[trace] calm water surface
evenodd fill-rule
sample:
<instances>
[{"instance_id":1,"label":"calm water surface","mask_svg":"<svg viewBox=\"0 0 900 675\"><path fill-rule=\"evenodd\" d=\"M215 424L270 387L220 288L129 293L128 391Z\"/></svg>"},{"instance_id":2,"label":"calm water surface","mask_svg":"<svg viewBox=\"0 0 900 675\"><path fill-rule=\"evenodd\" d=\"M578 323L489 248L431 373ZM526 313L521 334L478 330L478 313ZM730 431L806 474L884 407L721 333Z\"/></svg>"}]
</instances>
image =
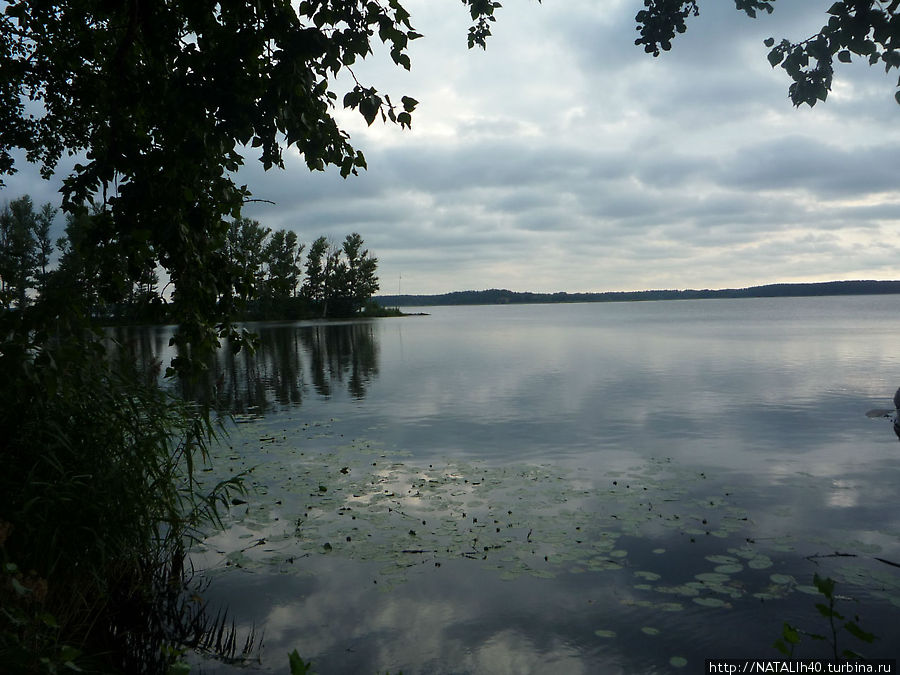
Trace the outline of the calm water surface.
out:
<instances>
[{"instance_id":1,"label":"calm water surface","mask_svg":"<svg viewBox=\"0 0 900 675\"><path fill-rule=\"evenodd\" d=\"M895 659L900 649L900 567L900 510L900 446L889 419L866 417L867 410L889 407L900 380L900 295L601 304L426 308L430 316L330 324L256 324L262 341L256 357L222 351L216 373L219 402L236 414L231 436L219 448L210 480L250 468L247 503L232 507L225 533L212 534L193 554L211 583L205 595L242 625L264 632L264 646L243 669L285 673L288 652L295 649L321 673L618 673L700 672L705 657L773 658L784 620L813 633L831 634L815 607L814 573L838 580L838 609L879 638L871 645L839 631L837 647ZM804 638L795 652L800 657L827 657L831 646ZM139 333L145 353L161 354L167 332ZM232 666L205 661L202 672L232 672Z\"/></svg>"}]
</instances>

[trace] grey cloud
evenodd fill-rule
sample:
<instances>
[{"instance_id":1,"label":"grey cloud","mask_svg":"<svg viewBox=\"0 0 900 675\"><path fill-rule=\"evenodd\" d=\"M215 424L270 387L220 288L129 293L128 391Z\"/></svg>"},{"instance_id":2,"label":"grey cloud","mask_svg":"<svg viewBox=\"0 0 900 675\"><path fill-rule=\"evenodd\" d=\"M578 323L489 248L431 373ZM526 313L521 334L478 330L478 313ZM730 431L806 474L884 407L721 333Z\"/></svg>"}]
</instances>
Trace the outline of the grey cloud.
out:
<instances>
[{"instance_id":1,"label":"grey cloud","mask_svg":"<svg viewBox=\"0 0 900 675\"><path fill-rule=\"evenodd\" d=\"M896 189L896 178L886 169L900 153L900 142L895 141L880 145L862 145L847 150L811 137L793 135L755 146L742 148L730 156L720 175L723 183L744 189L763 190L804 189L814 192L821 192L825 197L846 196L852 194L862 195Z\"/></svg>"}]
</instances>

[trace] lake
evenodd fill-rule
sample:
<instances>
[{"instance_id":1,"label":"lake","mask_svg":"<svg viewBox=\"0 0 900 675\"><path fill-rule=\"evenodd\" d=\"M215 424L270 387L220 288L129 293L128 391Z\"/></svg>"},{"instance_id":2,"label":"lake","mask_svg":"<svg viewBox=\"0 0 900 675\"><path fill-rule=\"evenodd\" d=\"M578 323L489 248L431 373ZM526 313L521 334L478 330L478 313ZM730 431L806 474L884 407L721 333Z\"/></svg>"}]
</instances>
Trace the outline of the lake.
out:
<instances>
[{"instance_id":1,"label":"lake","mask_svg":"<svg viewBox=\"0 0 900 675\"><path fill-rule=\"evenodd\" d=\"M287 672L287 654L294 649L320 673L640 673L701 672L705 658L776 658L784 621L825 641L801 634L794 656L821 659L848 648L871 657L896 658L900 642L900 446L890 417L866 416L872 409L889 409L900 380L900 296L873 296L422 308L431 315L350 322L252 324L261 337L256 356L221 350L215 374L219 404L235 415L204 479L211 482L245 470L248 493L226 516L227 530L211 534L191 552L212 608L226 608L243 636L252 626L263 643L243 667L200 660L199 672ZM136 338L145 355L165 356L169 328L119 332L122 338ZM814 575L836 581L836 634L814 605L827 602L813 583ZM847 620L877 637L869 644L842 626Z\"/></svg>"}]
</instances>

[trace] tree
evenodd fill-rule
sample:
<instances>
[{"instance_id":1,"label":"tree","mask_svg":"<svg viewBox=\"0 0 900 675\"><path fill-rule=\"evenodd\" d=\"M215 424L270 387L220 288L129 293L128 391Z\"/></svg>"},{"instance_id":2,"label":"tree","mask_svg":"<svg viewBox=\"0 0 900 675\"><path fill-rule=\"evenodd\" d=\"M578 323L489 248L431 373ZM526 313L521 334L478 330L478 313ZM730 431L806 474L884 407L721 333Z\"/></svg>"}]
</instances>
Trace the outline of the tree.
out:
<instances>
[{"instance_id":1,"label":"tree","mask_svg":"<svg viewBox=\"0 0 900 675\"><path fill-rule=\"evenodd\" d=\"M230 286L237 290L239 299L244 300L258 296L263 284L266 241L270 233L270 229L262 227L258 221L239 217L231 223L227 232L225 248L229 267L233 275Z\"/></svg>"},{"instance_id":2,"label":"tree","mask_svg":"<svg viewBox=\"0 0 900 675\"><path fill-rule=\"evenodd\" d=\"M310 246L306 262L306 279L301 290L302 295L310 301L315 306L321 306L325 299L326 279L329 244L326 236L320 236Z\"/></svg>"},{"instance_id":3,"label":"tree","mask_svg":"<svg viewBox=\"0 0 900 675\"><path fill-rule=\"evenodd\" d=\"M251 194L245 185L237 185L231 176L244 162L245 148L257 149L264 168L283 166L282 153L289 147L297 148L312 171L335 165L345 178L367 165L363 154L354 148L332 114L340 96L335 90L338 76L348 70L355 84L340 99L343 107L357 110L370 125L378 118L409 128L418 101L405 95L398 101L356 78L352 65L372 54L375 42L386 44L392 63L409 70L408 44L419 37L401 0L283 0L200 2L184 0L106 2L99 0L63 0L56 3L9 0L0 19L0 168L0 174L15 171L14 150L19 149L49 177L64 153L82 156L63 184L63 210L73 215L96 199L106 215L95 230L98 241L117 244L111 254L134 262L135 275L154 259L166 270L179 298L177 310L181 328L175 342L208 352L216 346L218 333L233 336L229 285L233 280L218 254L231 221ZM464 0L473 21L468 38L470 47L485 44L498 2L491 0Z\"/></svg>"},{"instance_id":4,"label":"tree","mask_svg":"<svg viewBox=\"0 0 900 675\"><path fill-rule=\"evenodd\" d=\"M24 308L29 302L28 290L42 288L47 276L47 266L54 247L50 237L50 228L57 211L50 203L45 204L38 213L30 196L25 195L4 205L0 213L0 306L9 308L13 302L19 308Z\"/></svg>"},{"instance_id":5,"label":"tree","mask_svg":"<svg viewBox=\"0 0 900 675\"><path fill-rule=\"evenodd\" d=\"M306 278L301 291L321 317L338 316L352 316L358 312L378 289L379 285L376 274L377 258L372 257L367 250L363 250L363 239L357 232L346 237L341 247L334 246L324 235L316 239L311 246L307 257Z\"/></svg>"},{"instance_id":6,"label":"tree","mask_svg":"<svg viewBox=\"0 0 900 675\"><path fill-rule=\"evenodd\" d=\"M112 291L104 280L101 261L107 256L96 255L97 251L92 244L91 232L95 222L101 215L98 208L95 204L91 211L83 210L66 216L65 235L56 241L60 254L59 266L47 281L45 288L50 300L55 301L64 295L68 296L69 302L67 306L76 313L94 316L106 314L106 305L120 300L125 296ZM114 273L112 277L120 276Z\"/></svg>"},{"instance_id":7,"label":"tree","mask_svg":"<svg viewBox=\"0 0 900 675\"><path fill-rule=\"evenodd\" d=\"M0 292L3 306L9 308L13 303L22 310L27 303L27 289L32 286L35 257L35 243L33 235L35 227L35 217L32 200L26 195L5 205L0 213Z\"/></svg>"},{"instance_id":8,"label":"tree","mask_svg":"<svg viewBox=\"0 0 900 675\"><path fill-rule=\"evenodd\" d=\"M799 42L783 39L777 42L772 36L764 41L769 49L768 59L772 67L781 66L793 81L789 88L790 99L796 107L804 103L810 106L826 99L832 85L835 61L848 64L856 57L866 60L871 65L883 64L887 73L893 68L900 69L900 0L836 0L827 11L827 22L818 32ZM688 18L699 14L698 0L644 0L645 8L636 14L637 29L640 35L635 44L642 45L647 52L659 57L661 50L669 50L676 35L686 31ZM735 0L736 8L754 19L759 11L773 13L775 0ZM900 80L895 97L900 104Z\"/></svg>"},{"instance_id":9,"label":"tree","mask_svg":"<svg viewBox=\"0 0 900 675\"><path fill-rule=\"evenodd\" d=\"M377 259L369 255L369 250L362 250L363 238L357 233L352 233L345 238L342 249L346 259L346 274L344 294L348 302L349 314L354 314L364 307L366 303L379 288L379 283L376 275Z\"/></svg>"},{"instance_id":10,"label":"tree","mask_svg":"<svg viewBox=\"0 0 900 675\"><path fill-rule=\"evenodd\" d=\"M11 173L22 154L49 178L63 154L76 156L74 168L63 180L62 207L70 225L63 260L34 307L26 307L25 283L11 277L22 312L0 307L0 450L7 468L0 482L0 529L6 534L0 588L14 588L6 576L14 560L46 581L65 620L58 629L51 615L35 616L24 630L2 596L0 641L25 645L23 662L2 670L24 672L55 668L60 640L88 641L90 633L106 630L111 643L99 640L96 654L115 657L114 645L135 642L121 619L126 613L142 616L147 578L177 579L181 536L203 515L214 520L217 494L198 495L193 470L212 431L191 408L166 401L161 391L139 386L141 379L114 366L86 314L88 292L103 302L119 302L148 269L163 268L171 282L180 329L173 343L180 355L171 365L185 374L199 375L221 336L240 338L232 320L249 281L227 259L227 235L251 192L232 178L250 147L266 169L281 166L284 149L296 148L312 171L334 166L345 178L367 165L333 117L338 101L361 114L369 125L379 118L409 128L417 101L405 96L397 100L360 81L350 69L383 42L393 63L409 69L408 43L418 37L400 0L241 0L199 1L6 0L0 7L0 176ZM484 46L498 3L493 0L464 0L473 20L468 44ZM353 83L340 100L335 83L347 70ZM23 630L45 635L47 640L20 640ZM171 651L157 644L152 652L158 660ZM145 672L134 664L106 670ZM117 607L111 600L134 589ZM173 627L161 622L158 636Z\"/></svg>"},{"instance_id":11,"label":"tree","mask_svg":"<svg viewBox=\"0 0 900 675\"><path fill-rule=\"evenodd\" d=\"M53 249L53 244L50 234L52 223L58 211L49 203L45 203L36 217L34 234L36 250L36 265L40 267L39 280L39 287L43 288L46 283L48 273L47 269Z\"/></svg>"},{"instance_id":12,"label":"tree","mask_svg":"<svg viewBox=\"0 0 900 675\"><path fill-rule=\"evenodd\" d=\"M273 233L265 248L265 257L267 269L267 291L275 298L286 298L295 296L301 273L300 264L305 245L298 244L298 239L295 232L281 229Z\"/></svg>"}]
</instances>

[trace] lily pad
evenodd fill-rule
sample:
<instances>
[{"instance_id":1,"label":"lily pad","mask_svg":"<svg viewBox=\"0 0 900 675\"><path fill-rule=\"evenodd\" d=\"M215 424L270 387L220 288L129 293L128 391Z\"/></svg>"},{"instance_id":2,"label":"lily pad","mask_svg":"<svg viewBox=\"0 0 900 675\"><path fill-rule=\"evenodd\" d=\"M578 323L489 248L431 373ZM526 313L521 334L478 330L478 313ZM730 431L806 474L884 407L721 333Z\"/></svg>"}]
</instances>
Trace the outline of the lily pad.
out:
<instances>
[{"instance_id":1,"label":"lily pad","mask_svg":"<svg viewBox=\"0 0 900 675\"><path fill-rule=\"evenodd\" d=\"M661 575L653 572L647 571L637 571L633 574L636 576L645 579L649 581L656 581L660 579Z\"/></svg>"},{"instance_id":2,"label":"lily pad","mask_svg":"<svg viewBox=\"0 0 900 675\"><path fill-rule=\"evenodd\" d=\"M703 573L695 575L695 578L705 583L718 583L730 581L729 575L718 572L712 572L710 573Z\"/></svg>"},{"instance_id":3,"label":"lily pad","mask_svg":"<svg viewBox=\"0 0 900 675\"><path fill-rule=\"evenodd\" d=\"M759 556L749 560L746 565L752 569L766 569L772 566L773 564L772 560L766 556Z\"/></svg>"},{"instance_id":4,"label":"lily pad","mask_svg":"<svg viewBox=\"0 0 900 675\"><path fill-rule=\"evenodd\" d=\"M736 563L734 564L728 564L720 565L714 568L716 573L729 575L737 573L743 571L743 565Z\"/></svg>"},{"instance_id":5,"label":"lily pad","mask_svg":"<svg viewBox=\"0 0 900 675\"><path fill-rule=\"evenodd\" d=\"M770 574L770 579L773 583L780 584L791 584L796 582L793 576L784 574Z\"/></svg>"}]
</instances>

